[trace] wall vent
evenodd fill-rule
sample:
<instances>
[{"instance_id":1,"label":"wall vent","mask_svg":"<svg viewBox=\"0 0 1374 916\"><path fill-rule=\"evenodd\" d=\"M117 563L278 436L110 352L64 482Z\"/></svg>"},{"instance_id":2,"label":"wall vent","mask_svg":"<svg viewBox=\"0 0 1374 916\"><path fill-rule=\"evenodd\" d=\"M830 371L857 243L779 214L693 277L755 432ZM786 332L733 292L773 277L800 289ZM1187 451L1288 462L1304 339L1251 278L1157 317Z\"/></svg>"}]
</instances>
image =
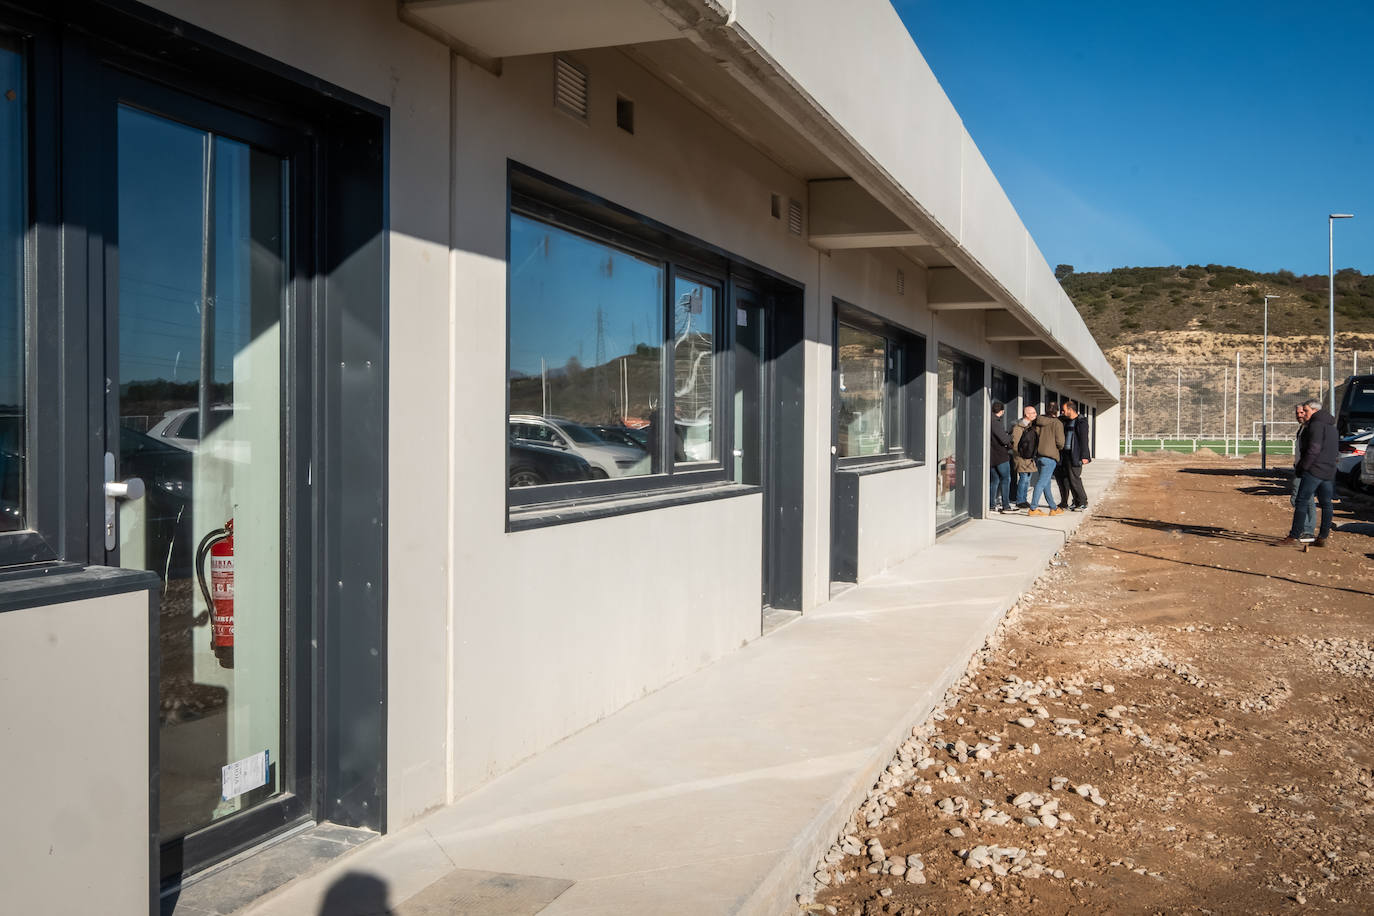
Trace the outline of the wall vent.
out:
<instances>
[{"instance_id":1,"label":"wall vent","mask_svg":"<svg viewBox=\"0 0 1374 916\"><path fill-rule=\"evenodd\" d=\"M788 228L790 233L794 235L801 236L803 232L803 212L802 205L799 201L793 200L789 200L788 213Z\"/></svg>"},{"instance_id":2,"label":"wall vent","mask_svg":"<svg viewBox=\"0 0 1374 916\"><path fill-rule=\"evenodd\" d=\"M556 108L582 121L587 121L589 114L589 81L587 69L564 56L556 56L555 60L554 83L554 104Z\"/></svg>"},{"instance_id":3,"label":"wall vent","mask_svg":"<svg viewBox=\"0 0 1374 916\"><path fill-rule=\"evenodd\" d=\"M904 273L900 268L896 272L896 288L898 295L905 295L905 277Z\"/></svg>"},{"instance_id":4,"label":"wall vent","mask_svg":"<svg viewBox=\"0 0 1374 916\"><path fill-rule=\"evenodd\" d=\"M634 101L618 94L616 105L616 123L619 128L631 134L635 132L634 124L635 110Z\"/></svg>"}]
</instances>

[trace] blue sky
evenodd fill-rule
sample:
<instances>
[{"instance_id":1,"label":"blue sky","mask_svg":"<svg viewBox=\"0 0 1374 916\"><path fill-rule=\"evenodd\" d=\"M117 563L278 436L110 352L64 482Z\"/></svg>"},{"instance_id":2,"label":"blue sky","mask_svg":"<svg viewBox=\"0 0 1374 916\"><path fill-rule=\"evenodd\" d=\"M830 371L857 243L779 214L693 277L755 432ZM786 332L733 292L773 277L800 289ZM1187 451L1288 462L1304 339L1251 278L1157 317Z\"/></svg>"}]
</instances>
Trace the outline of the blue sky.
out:
<instances>
[{"instance_id":1,"label":"blue sky","mask_svg":"<svg viewBox=\"0 0 1374 916\"><path fill-rule=\"evenodd\" d=\"M895 7L1051 266L1066 262L1081 271L1160 264L1221 263L1256 269L1327 273L1327 213L1352 211L1357 217L1336 223L1335 265L1374 273L1374 71L1367 45L1374 30L1374 4L1362 2L1034 3L1005 0L892 0Z\"/></svg>"}]
</instances>

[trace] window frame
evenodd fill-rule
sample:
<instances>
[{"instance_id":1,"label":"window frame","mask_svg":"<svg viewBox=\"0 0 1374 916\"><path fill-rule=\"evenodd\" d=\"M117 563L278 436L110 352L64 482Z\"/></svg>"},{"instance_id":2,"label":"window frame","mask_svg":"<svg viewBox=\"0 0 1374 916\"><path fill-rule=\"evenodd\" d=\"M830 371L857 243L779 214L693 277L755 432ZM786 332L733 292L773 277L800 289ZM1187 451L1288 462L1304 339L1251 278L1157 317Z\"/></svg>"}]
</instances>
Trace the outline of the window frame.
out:
<instances>
[{"instance_id":1,"label":"window frame","mask_svg":"<svg viewBox=\"0 0 1374 916\"><path fill-rule=\"evenodd\" d=\"M832 397L831 404L832 442L837 470L876 470L902 466L925 465L925 411L926 339L923 335L889 321L836 297L832 302ZM841 324L883 338L888 358L884 386L890 400L884 411L885 450L879 455L843 456L838 454L839 354L838 341ZM893 410L896 415L896 423L889 422Z\"/></svg>"},{"instance_id":2,"label":"window frame","mask_svg":"<svg viewBox=\"0 0 1374 916\"><path fill-rule=\"evenodd\" d=\"M506 212L506 374L504 423L508 434L511 414L509 375L512 335L510 253L511 219L517 215L579 236L591 242L660 264L664 273L661 300L663 358L660 367L660 400L665 417L674 415L674 376L670 347L673 336L674 287L679 276L715 288L718 300L713 320L713 458L708 461L673 462L670 437L660 436L654 462L660 471L644 475L513 488L509 486L510 455L506 436L502 436L504 479L508 522L512 513L562 508L638 496L647 496L731 485L725 458L733 450L730 404L724 393L733 389L733 327L725 318L734 307L734 280L750 276L750 270L723 253L676 231L512 162L508 164L508 192ZM581 213L566 204L575 200Z\"/></svg>"},{"instance_id":3,"label":"window frame","mask_svg":"<svg viewBox=\"0 0 1374 916\"><path fill-rule=\"evenodd\" d=\"M84 556L89 522L86 503L72 495L86 492L86 467L68 457L70 444L82 442L89 370L84 327L63 323L62 316L72 302L82 309L86 292L84 274L76 276L62 258L64 228L60 224L58 90L60 83L59 39L55 29L37 19L7 10L0 32L22 56L24 79L25 216L21 315L24 361L23 498L25 529L0 533L0 572L22 571Z\"/></svg>"}]
</instances>

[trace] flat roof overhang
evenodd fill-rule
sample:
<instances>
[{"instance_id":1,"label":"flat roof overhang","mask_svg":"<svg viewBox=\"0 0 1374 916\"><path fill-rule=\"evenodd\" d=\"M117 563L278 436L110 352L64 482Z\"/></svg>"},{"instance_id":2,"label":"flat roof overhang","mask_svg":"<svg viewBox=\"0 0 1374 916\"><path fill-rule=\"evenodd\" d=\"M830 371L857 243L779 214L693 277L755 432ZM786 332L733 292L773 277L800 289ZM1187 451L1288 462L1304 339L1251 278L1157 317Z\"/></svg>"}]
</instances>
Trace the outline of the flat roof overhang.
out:
<instances>
[{"instance_id":1,"label":"flat roof overhang","mask_svg":"<svg viewBox=\"0 0 1374 916\"><path fill-rule=\"evenodd\" d=\"M985 311L987 341L1017 341L1024 356L1076 370L1073 388L1119 400L1120 382L1019 219L888 0L855 0L843 6L828 0L542 0L400 0L400 16L498 73L500 57L615 46L808 184L805 236L818 250L891 249L928 268L927 305L934 311Z\"/></svg>"}]
</instances>

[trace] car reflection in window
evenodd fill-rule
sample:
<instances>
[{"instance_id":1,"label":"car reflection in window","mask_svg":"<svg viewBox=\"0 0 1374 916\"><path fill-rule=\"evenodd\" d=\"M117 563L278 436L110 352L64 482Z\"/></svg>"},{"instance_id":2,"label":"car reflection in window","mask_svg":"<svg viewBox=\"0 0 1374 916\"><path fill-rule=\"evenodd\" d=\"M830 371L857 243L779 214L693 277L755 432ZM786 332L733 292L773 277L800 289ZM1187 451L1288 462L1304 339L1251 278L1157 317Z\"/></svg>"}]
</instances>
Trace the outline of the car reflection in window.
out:
<instances>
[{"instance_id":1,"label":"car reflection in window","mask_svg":"<svg viewBox=\"0 0 1374 916\"><path fill-rule=\"evenodd\" d=\"M514 488L594 479L594 470L588 462L579 456L555 447L518 440L512 436L508 441L508 486Z\"/></svg>"},{"instance_id":2,"label":"car reflection in window","mask_svg":"<svg viewBox=\"0 0 1374 916\"><path fill-rule=\"evenodd\" d=\"M608 441L586 427L561 417L544 417L529 415L512 415L509 425L510 434L518 443L548 446L559 449L583 459L591 466L593 479L600 479L649 473L649 454L643 447Z\"/></svg>"}]
</instances>

